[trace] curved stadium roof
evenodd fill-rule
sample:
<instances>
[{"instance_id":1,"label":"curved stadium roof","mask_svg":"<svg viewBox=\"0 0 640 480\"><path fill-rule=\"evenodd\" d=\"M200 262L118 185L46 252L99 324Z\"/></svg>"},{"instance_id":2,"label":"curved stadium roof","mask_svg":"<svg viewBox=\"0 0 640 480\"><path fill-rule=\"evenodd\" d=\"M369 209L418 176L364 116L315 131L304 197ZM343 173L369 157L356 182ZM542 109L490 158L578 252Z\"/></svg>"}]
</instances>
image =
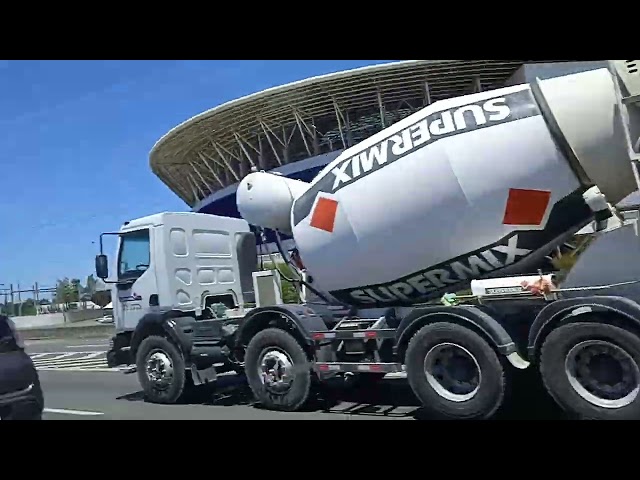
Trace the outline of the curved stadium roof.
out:
<instances>
[{"instance_id":1,"label":"curved stadium roof","mask_svg":"<svg viewBox=\"0 0 640 480\"><path fill-rule=\"evenodd\" d=\"M267 170L351 146L434 101L484 90L499 88L522 64L535 62L521 60L417 60L383 64L319 76L262 91L221 105L187 120L170 131L155 144L150 153L150 164L153 172L191 207L210 195L241 180L253 168Z\"/></svg>"}]
</instances>

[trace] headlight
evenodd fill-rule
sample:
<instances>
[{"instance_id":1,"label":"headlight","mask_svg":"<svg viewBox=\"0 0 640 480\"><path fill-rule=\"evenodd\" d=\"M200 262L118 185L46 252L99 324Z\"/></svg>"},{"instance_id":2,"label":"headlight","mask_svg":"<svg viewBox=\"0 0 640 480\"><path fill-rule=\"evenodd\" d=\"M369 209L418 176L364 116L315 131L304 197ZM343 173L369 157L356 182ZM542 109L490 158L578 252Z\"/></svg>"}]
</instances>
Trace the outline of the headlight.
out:
<instances>
[{"instance_id":1,"label":"headlight","mask_svg":"<svg viewBox=\"0 0 640 480\"><path fill-rule=\"evenodd\" d=\"M16 343L19 348L24 349L25 347L24 342L15 324L11 319L12 318L7 318L7 322L12 332L15 339Z\"/></svg>"}]
</instances>

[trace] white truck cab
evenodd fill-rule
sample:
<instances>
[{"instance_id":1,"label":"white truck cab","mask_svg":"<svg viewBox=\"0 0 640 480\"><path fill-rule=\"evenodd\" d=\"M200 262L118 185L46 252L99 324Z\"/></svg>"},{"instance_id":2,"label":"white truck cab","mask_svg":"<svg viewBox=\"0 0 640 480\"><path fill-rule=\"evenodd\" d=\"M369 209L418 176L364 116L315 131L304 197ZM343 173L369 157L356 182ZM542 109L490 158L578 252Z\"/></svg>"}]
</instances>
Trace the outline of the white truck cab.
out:
<instances>
[{"instance_id":1,"label":"white truck cab","mask_svg":"<svg viewBox=\"0 0 640 480\"><path fill-rule=\"evenodd\" d=\"M239 309L241 314L246 305L254 302L252 273L257 269L257 258L255 237L244 220L196 213L169 213L165 212L144 217L125 223L115 235L119 236L115 264L115 275L113 296L113 312L116 331L134 331L142 317L152 310L191 312L200 317L205 309L214 304L223 304L229 309ZM99 274L106 277L104 269L99 264L107 265L106 256L100 255L96 266L103 269Z\"/></svg>"}]
</instances>

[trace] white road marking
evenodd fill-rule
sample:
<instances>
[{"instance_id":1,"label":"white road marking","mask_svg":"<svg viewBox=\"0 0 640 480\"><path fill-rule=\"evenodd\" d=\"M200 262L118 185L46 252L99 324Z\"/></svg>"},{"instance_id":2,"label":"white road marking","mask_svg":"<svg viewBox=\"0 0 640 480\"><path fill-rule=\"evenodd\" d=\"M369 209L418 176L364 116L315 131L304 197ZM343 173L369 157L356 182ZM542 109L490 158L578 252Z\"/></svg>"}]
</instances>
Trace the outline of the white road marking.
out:
<instances>
[{"instance_id":1,"label":"white road marking","mask_svg":"<svg viewBox=\"0 0 640 480\"><path fill-rule=\"evenodd\" d=\"M54 367L63 368L69 366L84 366L88 367L93 366L99 367L106 364L104 359L97 359L99 360L78 361L54 362L40 362L36 365L39 367L51 366Z\"/></svg>"},{"instance_id":2,"label":"white road marking","mask_svg":"<svg viewBox=\"0 0 640 480\"><path fill-rule=\"evenodd\" d=\"M71 349L88 348L106 348L110 345L106 344L97 344L93 345L91 344L88 344L84 345L77 345L64 347L67 348Z\"/></svg>"},{"instance_id":3,"label":"white road marking","mask_svg":"<svg viewBox=\"0 0 640 480\"><path fill-rule=\"evenodd\" d=\"M385 379L394 379L394 378L398 379L402 379L406 378L406 373L404 372L393 372L395 373L390 373L385 376Z\"/></svg>"},{"instance_id":4,"label":"white road marking","mask_svg":"<svg viewBox=\"0 0 640 480\"><path fill-rule=\"evenodd\" d=\"M106 352L102 351L85 351L83 352L51 352L32 354L31 357L37 370L58 371L120 371L116 368L112 369L108 367L106 359Z\"/></svg>"},{"instance_id":5,"label":"white road marking","mask_svg":"<svg viewBox=\"0 0 640 480\"><path fill-rule=\"evenodd\" d=\"M83 352L44 352L34 353L30 354L32 359L35 355L41 355L39 356L46 355L79 355L81 354L88 355L91 353L108 353L103 351L101 352L97 352L94 350L87 350Z\"/></svg>"},{"instance_id":6,"label":"white road marking","mask_svg":"<svg viewBox=\"0 0 640 480\"><path fill-rule=\"evenodd\" d=\"M65 352L61 353L54 353L49 355L56 355L52 358L47 358L47 361L51 361L61 359L67 357L69 357L76 354L76 352Z\"/></svg>"},{"instance_id":7,"label":"white road marking","mask_svg":"<svg viewBox=\"0 0 640 480\"><path fill-rule=\"evenodd\" d=\"M51 367L38 367L37 370L40 371L46 371L69 372L120 372L119 368L91 368L93 367L88 368L76 367L63 368Z\"/></svg>"},{"instance_id":8,"label":"white road marking","mask_svg":"<svg viewBox=\"0 0 640 480\"><path fill-rule=\"evenodd\" d=\"M105 414L102 412L98 412L84 411L76 410L60 409L44 408L44 412L46 413L63 414L83 416L100 416Z\"/></svg>"}]
</instances>

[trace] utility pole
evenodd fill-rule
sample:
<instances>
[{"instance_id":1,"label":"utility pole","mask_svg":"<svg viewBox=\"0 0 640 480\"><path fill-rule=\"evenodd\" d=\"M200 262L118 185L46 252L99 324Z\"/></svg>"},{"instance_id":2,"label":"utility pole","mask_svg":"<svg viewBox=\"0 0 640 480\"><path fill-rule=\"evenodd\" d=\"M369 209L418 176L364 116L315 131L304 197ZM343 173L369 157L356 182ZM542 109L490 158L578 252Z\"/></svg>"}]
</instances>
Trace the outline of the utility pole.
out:
<instances>
[{"instance_id":1,"label":"utility pole","mask_svg":"<svg viewBox=\"0 0 640 480\"><path fill-rule=\"evenodd\" d=\"M22 316L22 309L21 290L19 282L17 285L18 291L17 289L18 297L18 316Z\"/></svg>"},{"instance_id":2,"label":"utility pole","mask_svg":"<svg viewBox=\"0 0 640 480\"><path fill-rule=\"evenodd\" d=\"M34 300L36 312L36 315L38 315L40 306L39 303L39 293L38 282L35 282L34 289Z\"/></svg>"}]
</instances>

